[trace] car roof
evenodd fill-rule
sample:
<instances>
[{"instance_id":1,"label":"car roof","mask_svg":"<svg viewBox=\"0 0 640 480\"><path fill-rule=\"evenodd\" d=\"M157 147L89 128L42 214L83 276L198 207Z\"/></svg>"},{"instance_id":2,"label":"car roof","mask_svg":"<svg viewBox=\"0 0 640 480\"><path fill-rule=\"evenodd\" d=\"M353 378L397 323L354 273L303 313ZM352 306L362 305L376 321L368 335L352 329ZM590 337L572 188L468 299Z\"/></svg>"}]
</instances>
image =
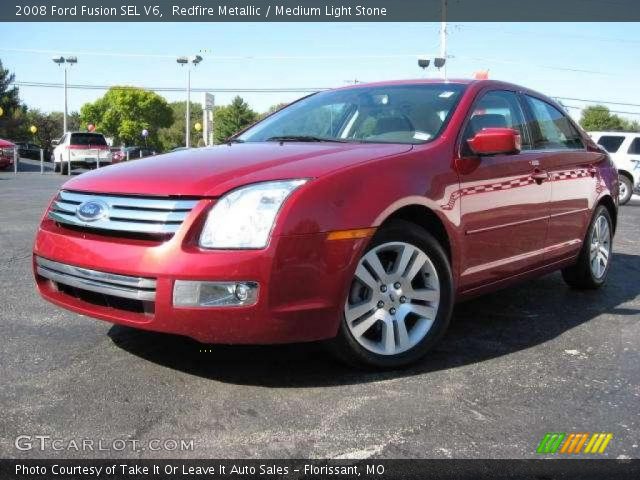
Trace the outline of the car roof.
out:
<instances>
[{"instance_id":1,"label":"car roof","mask_svg":"<svg viewBox=\"0 0 640 480\"><path fill-rule=\"evenodd\" d=\"M640 136L640 132L632 132L610 131L588 131L587 133L590 135L597 135L601 136L603 135L614 136L635 137Z\"/></svg>"},{"instance_id":2,"label":"car roof","mask_svg":"<svg viewBox=\"0 0 640 480\"><path fill-rule=\"evenodd\" d=\"M397 86L408 85L463 85L472 87L477 91L484 88L492 88L513 90L538 97L564 110L556 101L546 95L526 87L516 84L499 80L491 79L486 80L457 78L451 79L438 79L434 78L428 79L418 79L392 80L367 83L360 83L337 88L334 90L345 90L372 87Z\"/></svg>"}]
</instances>

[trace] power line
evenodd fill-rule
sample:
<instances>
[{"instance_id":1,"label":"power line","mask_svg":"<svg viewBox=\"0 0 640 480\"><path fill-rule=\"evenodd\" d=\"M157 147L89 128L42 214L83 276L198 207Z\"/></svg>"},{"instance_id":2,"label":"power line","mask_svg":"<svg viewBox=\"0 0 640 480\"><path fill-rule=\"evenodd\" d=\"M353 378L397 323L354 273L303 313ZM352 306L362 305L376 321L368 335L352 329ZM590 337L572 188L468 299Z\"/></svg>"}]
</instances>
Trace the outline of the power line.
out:
<instances>
[{"instance_id":1,"label":"power line","mask_svg":"<svg viewBox=\"0 0 640 480\"><path fill-rule=\"evenodd\" d=\"M617 110L609 110L610 113L624 114L629 115L640 115L640 112L619 111ZM566 108L569 108L579 110L583 110L583 107L574 106L570 105L562 105Z\"/></svg>"},{"instance_id":2,"label":"power line","mask_svg":"<svg viewBox=\"0 0 640 480\"><path fill-rule=\"evenodd\" d=\"M589 103L601 103L613 105L640 107L640 104L626 103L613 101L597 100L585 99L565 97L554 97L559 98L563 100L575 101L579 101Z\"/></svg>"},{"instance_id":3,"label":"power line","mask_svg":"<svg viewBox=\"0 0 640 480\"><path fill-rule=\"evenodd\" d=\"M291 87L269 88L241 88L211 87L194 87L191 91L202 92L241 93L311 93L330 89L333 87ZM111 88L118 90L124 90L134 88L139 88L159 92L183 92L185 87L153 87L128 85L117 85L113 86L107 85L83 84L69 84L68 88L84 90L107 90ZM604 104L633 107L640 107L640 104L603 100L586 99L569 97L555 96L551 96L560 100L577 101L595 104ZM23 82L14 82L15 86L23 87L62 88L64 84L52 82L21 81ZM617 111L613 113L640 114L640 112L625 112Z\"/></svg>"},{"instance_id":4,"label":"power line","mask_svg":"<svg viewBox=\"0 0 640 480\"><path fill-rule=\"evenodd\" d=\"M191 90L195 92L219 92L242 93L311 93L323 90L327 90L330 88L299 87L295 88L238 88L192 87ZM69 84L66 88L85 90L103 90L114 89L118 90L137 89L142 89L160 92L184 92L185 87L153 87L126 85L119 85L115 86L105 85L83 84ZM63 84L50 82L31 82L25 81L23 82L14 82L15 86L24 87L53 88L63 88Z\"/></svg>"}]
</instances>

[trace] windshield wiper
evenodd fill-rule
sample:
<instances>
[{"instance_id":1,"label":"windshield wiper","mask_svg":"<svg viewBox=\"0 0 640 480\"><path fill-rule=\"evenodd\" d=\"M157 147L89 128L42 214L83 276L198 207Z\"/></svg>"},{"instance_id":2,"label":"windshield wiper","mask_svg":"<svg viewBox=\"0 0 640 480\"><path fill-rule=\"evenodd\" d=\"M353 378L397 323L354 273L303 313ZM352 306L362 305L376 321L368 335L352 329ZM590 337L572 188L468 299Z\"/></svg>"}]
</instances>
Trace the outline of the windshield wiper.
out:
<instances>
[{"instance_id":1,"label":"windshield wiper","mask_svg":"<svg viewBox=\"0 0 640 480\"><path fill-rule=\"evenodd\" d=\"M234 143L245 143L245 140L244 140L237 138L228 138L225 143L229 144Z\"/></svg>"},{"instance_id":2,"label":"windshield wiper","mask_svg":"<svg viewBox=\"0 0 640 480\"><path fill-rule=\"evenodd\" d=\"M337 139L333 138L328 138L309 135L285 135L281 136L275 136L267 138L266 141L294 142L329 142L346 143L346 140Z\"/></svg>"}]
</instances>

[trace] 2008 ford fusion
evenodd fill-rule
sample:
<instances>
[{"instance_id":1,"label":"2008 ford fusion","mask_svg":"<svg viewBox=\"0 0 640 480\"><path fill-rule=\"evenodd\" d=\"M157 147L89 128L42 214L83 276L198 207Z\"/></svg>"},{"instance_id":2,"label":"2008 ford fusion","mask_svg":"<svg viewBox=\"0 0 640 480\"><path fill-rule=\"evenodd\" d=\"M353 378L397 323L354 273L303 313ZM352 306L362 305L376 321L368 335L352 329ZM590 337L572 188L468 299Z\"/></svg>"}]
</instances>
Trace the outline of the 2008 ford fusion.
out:
<instances>
[{"instance_id":1,"label":"2008 ford fusion","mask_svg":"<svg viewBox=\"0 0 640 480\"><path fill-rule=\"evenodd\" d=\"M374 367L398 367L422 358L445 332L455 301L560 269L570 287L597 288L605 282L612 258L612 238L616 227L618 188L617 173L609 158L554 101L529 89L497 81L439 81L419 80L357 85L310 95L273 114L220 146L184 151L104 168L70 179L55 196L41 222L34 247L34 268L38 289L44 298L64 308L113 323L189 336L206 343L263 344L325 340L332 351L347 362Z\"/></svg>"}]
</instances>

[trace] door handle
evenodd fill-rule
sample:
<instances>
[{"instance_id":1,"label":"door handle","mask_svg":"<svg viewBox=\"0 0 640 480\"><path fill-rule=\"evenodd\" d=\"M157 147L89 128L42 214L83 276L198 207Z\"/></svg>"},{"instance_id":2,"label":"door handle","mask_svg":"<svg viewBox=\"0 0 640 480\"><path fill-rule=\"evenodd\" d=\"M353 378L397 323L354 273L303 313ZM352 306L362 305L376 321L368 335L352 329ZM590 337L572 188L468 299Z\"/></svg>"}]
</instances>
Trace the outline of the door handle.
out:
<instances>
[{"instance_id":1,"label":"door handle","mask_svg":"<svg viewBox=\"0 0 640 480\"><path fill-rule=\"evenodd\" d=\"M531 177L536 183L540 184L544 181L545 181L549 179L549 175L547 171L540 170L536 169L531 175Z\"/></svg>"}]
</instances>

